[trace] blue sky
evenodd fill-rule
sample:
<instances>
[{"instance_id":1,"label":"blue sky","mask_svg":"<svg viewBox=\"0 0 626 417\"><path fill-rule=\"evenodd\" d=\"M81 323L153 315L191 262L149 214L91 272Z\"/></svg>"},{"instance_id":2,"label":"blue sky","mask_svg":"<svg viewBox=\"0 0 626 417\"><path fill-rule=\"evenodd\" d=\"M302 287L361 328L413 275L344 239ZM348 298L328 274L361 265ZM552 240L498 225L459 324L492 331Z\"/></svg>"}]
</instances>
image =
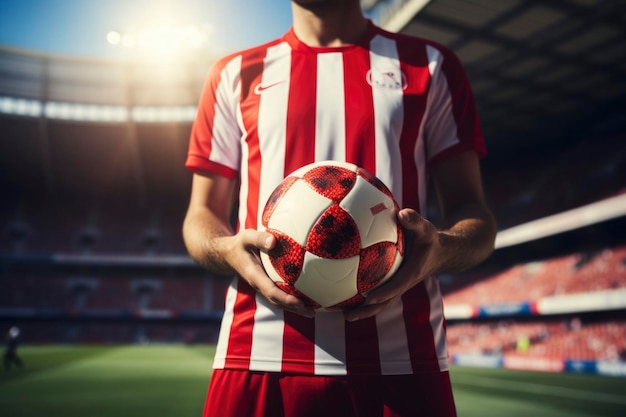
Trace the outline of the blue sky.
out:
<instances>
[{"instance_id":1,"label":"blue sky","mask_svg":"<svg viewBox=\"0 0 626 417\"><path fill-rule=\"evenodd\" d=\"M178 24L191 25L208 30L208 39L198 51L202 53L220 54L267 41L283 34L291 25L291 8L289 0L0 0L0 45L36 51L57 53L65 55L106 58L125 57L123 48L109 44L106 37L109 31L129 32L138 30L157 21L170 20Z\"/></svg>"}]
</instances>

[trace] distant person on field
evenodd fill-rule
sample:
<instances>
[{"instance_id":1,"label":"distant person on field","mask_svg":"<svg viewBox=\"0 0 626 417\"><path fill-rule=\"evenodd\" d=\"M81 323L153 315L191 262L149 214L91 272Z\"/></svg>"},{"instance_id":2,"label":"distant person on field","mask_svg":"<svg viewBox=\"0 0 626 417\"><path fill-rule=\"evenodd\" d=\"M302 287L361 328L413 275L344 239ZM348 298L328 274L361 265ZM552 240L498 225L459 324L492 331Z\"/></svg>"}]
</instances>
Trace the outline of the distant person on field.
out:
<instances>
[{"instance_id":1,"label":"distant person on field","mask_svg":"<svg viewBox=\"0 0 626 417\"><path fill-rule=\"evenodd\" d=\"M23 362L17 354L17 349L19 340L20 330L17 326L12 326L7 334L7 342L6 349L4 355L4 366L6 371L10 370L12 364L13 364L20 368L23 368Z\"/></svg>"}]
</instances>

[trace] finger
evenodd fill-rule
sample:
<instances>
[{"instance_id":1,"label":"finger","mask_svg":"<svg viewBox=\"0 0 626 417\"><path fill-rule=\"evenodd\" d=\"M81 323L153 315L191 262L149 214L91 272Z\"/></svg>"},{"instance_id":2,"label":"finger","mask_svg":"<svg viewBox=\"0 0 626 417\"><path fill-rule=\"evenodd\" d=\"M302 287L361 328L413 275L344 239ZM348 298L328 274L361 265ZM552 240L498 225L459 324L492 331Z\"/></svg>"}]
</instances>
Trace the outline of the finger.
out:
<instances>
[{"instance_id":1,"label":"finger","mask_svg":"<svg viewBox=\"0 0 626 417\"><path fill-rule=\"evenodd\" d=\"M280 308L308 317L313 317L315 314L315 310L300 299L287 293L278 287L267 275L260 263L255 263L245 276L249 276L248 282L251 286L271 303Z\"/></svg>"},{"instance_id":2,"label":"finger","mask_svg":"<svg viewBox=\"0 0 626 417\"><path fill-rule=\"evenodd\" d=\"M393 299L377 304L366 304L344 312L344 316L345 320L351 322L365 319L376 315L388 306L393 300Z\"/></svg>"},{"instance_id":3,"label":"finger","mask_svg":"<svg viewBox=\"0 0 626 417\"><path fill-rule=\"evenodd\" d=\"M276 242L276 238L272 233L259 231L252 229L246 229L240 233L243 245L247 247L254 247L261 250L269 250L273 248Z\"/></svg>"},{"instance_id":4,"label":"finger","mask_svg":"<svg viewBox=\"0 0 626 417\"><path fill-rule=\"evenodd\" d=\"M404 292L404 287L401 279L397 280L393 279L388 282L372 291L367 295L364 305L374 305L383 303L393 299L400 295Z\"/></svg>"},{"instance_id":5,"label":"finger","mask_svg":"<svg viewBox=\"0 0 626 417\"><path fill-rule=\"evenodd\" d=\"M395 275L382 285L374 289L367 294L365 302L360 306L348 312L345 319L352 321L362 319L376 314L381 311L405 292L407 288L409 269L405 266L393 274Z\"/></svg>"},{"instance_id":6,"label":"finger","mask_svg":"<svg viewBox=\"0 0 626 417\"><path fill-rule=\"evenodd\" d=\"M258 232L256 239L256 246L260 249L265 250L269 250L274 247L276 243L276 239L274 235L268 232Z\"/></svg>"},{"instance_id":7,"label":"finger","mask_svg":"<svg viewBox=\"0 0 626 417\"><path fill-rule=\"evenodd\" d=\"M419 231L422 227L423 223L423 219L421 215L416 211L412 209L406 208L399 211L397 215L398 219L400 223L403 228L415 231Z\"/></svg>"},{"instance_id":8,"label":"finger","mask_svg":"<svg viewBox=\"0 0 626 417\"><path fill-rule=\"evenodd\" d=\"M291 312L307 317L311 318L315 316L315 310L310 306L309 306L300 299L292 295L285 292L278 287L274 285L274 288L268 293L266 298L273 304L278 307Z\"/></svg>"},{"instance_id":9,"label":"finger","mask_svg":"<svg viewBox=\"0 0 626 417\"><path fill-rule=\"evenodd\" d=\"M264 251L271 250L276 244L276 238L272 233L266 232L261 232L251 229L242 232L242 236L244 245L255 248L257 250L249 250L250 255L254 257L255 261L249 268L243 276L248 277L247 281L251 286L272 304L277 307L286 310L308 317L315 317L315 310L300 299L280 289L268 275L262 265L258 252L260 250Z\"/></svg>"},{"instance_id":10,"label":"finger","mask_svg":"<svg viewBox=\"0 0 626 417\"><path fill-rule=\"evenodd\" d=\"M315 310L300 299L292 295L285 292L277 286L275 284L269 277L263 275L249 284L272 304L277 307L308 317L315 317Z\"/></svg>"}]
</instances>

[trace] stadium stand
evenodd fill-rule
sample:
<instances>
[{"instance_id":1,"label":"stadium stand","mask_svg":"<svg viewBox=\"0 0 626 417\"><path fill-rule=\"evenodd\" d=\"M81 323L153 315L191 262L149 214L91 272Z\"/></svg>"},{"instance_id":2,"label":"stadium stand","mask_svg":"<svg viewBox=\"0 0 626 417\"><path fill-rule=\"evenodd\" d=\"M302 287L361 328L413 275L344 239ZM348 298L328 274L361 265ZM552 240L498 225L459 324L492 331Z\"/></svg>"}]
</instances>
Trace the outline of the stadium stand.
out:
<instances>
[{"instance_id":1,"label":"stadium stand","mask_svg":"<svg viewBox=\"0 0 626 417\"><path fill-rule=\"evenodd\" d=\"M534 300L549 296L576 293L588 292L626 287L626 246L614 248L606 248L598 252L583 252L515 265L498 273L485 277L471 285L448 294L444 295L444 302L448 304L468 303L479 304L487 304L496 300L501 303Z\"/></svg>"},{"instance_id":2,"label":"stadium stand","mask_svg":"<svg viewBox=\"0 0 626 417\"><path fill-rule=\"evenodd\" d=\"M449 344L449 351L452 356L462 353L501 354L514 353L529 356L577 360L609 360L614 361L623 360L626 352L626 322L622 320L607 320L600 323L581 324L577 317L558 321L550 320L529 323L512 320L499 321L494 323L467 323L448 326Z\"/></svg>"}]
</instances>

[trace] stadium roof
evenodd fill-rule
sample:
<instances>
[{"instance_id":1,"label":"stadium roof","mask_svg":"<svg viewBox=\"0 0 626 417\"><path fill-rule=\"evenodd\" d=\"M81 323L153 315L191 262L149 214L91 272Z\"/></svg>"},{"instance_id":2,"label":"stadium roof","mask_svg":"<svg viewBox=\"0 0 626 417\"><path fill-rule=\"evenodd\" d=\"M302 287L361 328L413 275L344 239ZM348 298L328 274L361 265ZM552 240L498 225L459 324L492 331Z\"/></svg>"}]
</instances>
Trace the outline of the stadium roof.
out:
<instances>
[{"instance_id":1,"label":"stadium roof","mask_svg":"<svg viewBox=\"0 0 626 417\"><path fill-rule=\"evenodd\" d=\"M379 1L378 5L385 13L381 20L388 29L435 40L453 49L464 63L475 93L485 134L492 152L517 154L547 147L555 149L574 141L626 132L626 17L626 2L609 0L406 0L402 1ZM389 4L398 4L389 12Z\"/></svg>"}]
</instances>

